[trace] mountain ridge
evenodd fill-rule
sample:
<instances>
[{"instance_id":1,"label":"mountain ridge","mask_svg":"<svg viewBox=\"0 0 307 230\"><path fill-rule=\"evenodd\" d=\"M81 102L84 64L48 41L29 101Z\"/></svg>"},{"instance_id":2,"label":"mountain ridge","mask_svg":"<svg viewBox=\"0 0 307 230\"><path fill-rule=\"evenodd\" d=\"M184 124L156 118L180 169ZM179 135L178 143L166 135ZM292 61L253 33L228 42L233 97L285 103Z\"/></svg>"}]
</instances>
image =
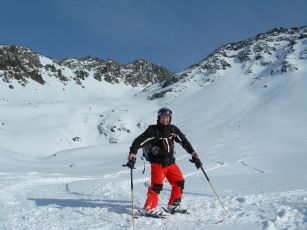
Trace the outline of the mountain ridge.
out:
<instances>
[{"instance_id":1,"label":"mountain ridge","mask_svg":"<svg viewBox=\"0 0 307 230\"><path fill-rule=\"evenodd\" d=\"M61 61L33 52L30 48L19 47L12 45L0 45L0 79L11 89L21 86L24 87L29 84L35 82L34 90L39 90L39 86L51 86L57 84L55 87L64 91L71 87L77 86L85 88L94 84L96 91L103 91L105 85L111 85L115 86L119 84L134 88L140 93L145 92L147 99L152 100L163 97L174 92L183 92L187 87L186 82L195 81L197 87L202 87L206 86L227 73L234 66L239 66L243 71L246 76L254 77L255 81L263 79L264 76L271 76L282 75L288 72L294 72L300 69L295 63L294 59L303 60L307 59L307 47L306 43L307 33L307 26L302 27L282 28L275 28L267 32L258 34L254 37L236 42L229 43L221 46L210 53L207 57L184 70L177 73L173 73L163 66L151 63L143 59L139 59L126 64L122 64L110 59L104 60L96 57L88 56L80 58L67 58Z\"/></svg>"},{"instance_id":2,"label":"mountain ridge","mask_svg":"<svg viewBox=\"0 0 307 230\"><path fill-rule=\"evenodd\" d=\"M205 58L199 62L176 74L162 83L160 88L154 87L154 91L149 89L152 93L149 99L156 99L162 97L174 91L182 91L182 83L192 80L198 81L200 85L205 86L213 82L227 71L235 65L239 65L246 75L254 76L256 80L260 80L265 75L273 75L284 74L288 72L297 71L298 67L293 63L293 59L298 59L303 60L307 58L307 46L306 42L307 34L307 26L302 27L294 27L289 29L285 28L275 28L265 33L260 33L254 37L236 42L228 43L216 49ZM300 44L301 45L299 54L295 52ZM296 57L290 56L295 53Z\"/></svg>"},{"instance_id":3,"label":"mountain ridge","mask_svg":"<svg viewBox=\"0 0 307 230\"><path fill-rule=\"evenodd\" d=\"M113 84L122 82L133 87L144 86L166 79L173 74L167 69L160 65L154 64L142 59L135 60L126 64L120 64L111 59L105 60L88 56L80 58L67 58L61 61L37 53L28 48L11 45L0 45L0 76L3 82L7 83L12 90L14 88L13 81L17 81L20 85L25 86L32 80L42 85L46 84L46 78L51 76L56 78L63 83L64 86L72 82L82 86L83 81L90 77L92 77L99 82L104 81Z\"/></svg>"}]
</instances>

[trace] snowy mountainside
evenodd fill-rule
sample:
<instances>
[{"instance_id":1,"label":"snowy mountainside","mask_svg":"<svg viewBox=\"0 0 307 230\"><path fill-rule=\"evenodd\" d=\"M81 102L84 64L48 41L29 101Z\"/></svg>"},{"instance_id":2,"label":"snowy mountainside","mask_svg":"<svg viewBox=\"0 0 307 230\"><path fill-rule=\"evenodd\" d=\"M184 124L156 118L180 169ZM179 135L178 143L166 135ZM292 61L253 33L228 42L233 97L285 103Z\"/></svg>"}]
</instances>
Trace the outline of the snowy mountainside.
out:
<instances>
[{"instance_id":1,"label":"snowy mountainside","mask_svg":"<svg viewBox=\"0 0 307 230\"><path fill-rule=\"evenodd\" d=\"M36 85L17 86L9 91L0 91L0 206L0 229L131 229L131 210L130 171L122 166L126 161L131 141L151 124L156 122L156 111L162 106L168 106L174 111L172 122L180 128L198 152L210 179L228 212L223 211L203 174L188 161L189 157L180 146L176 144L176 158L185 178L185 187L182 205L192 213L187 216L171 215L165 220L139 218L135 220L136 229L197 229L263 229L267 230L284 229L307 229L307 151L307 108L306 27L296 29L274 30L249 40L223 46L201 62L176 75L174 81L136 87L122 83L116 84L105 84L104 89L90 83L90 92L77 85L67 85L63 94L53 99L56 87L44 87L44 99L34 94ZM144 164L138 156L134 176L134 200L136 209L142 208L150 181L150 171L147 162L145 174L141 174ZM159 208L166 205L171 191L170 185L165 182L159 201ZM253 48L257 43L266 48L260 52L262 58L257 59ZM246 57L240 61L237 55L244 50L251 50ZM147 100L155 93L162 93L154 100ZM282 67L285 60L293 67ZM207 66L216 66L210 72ZM263 66L262 61L272 63ZM214 224L220 220L224 221L219 224Z\"/></svg>"},{"instance_id":2,"label":"snowy mountainside","mask_svg":"<svg viewBox=\"0 0 307 230\"><path fill-rule=\"evenodd\" d=\"M264 78L282 76L287 73L298 71L303 68L307 57L307 48L306 44L307 32L307 27L285 29L287 28L276 28L266 33L259 33L256 37L238 42L227 44L215 50L206 58L198 63L193 65L185 70L174 75L170 78L161 83L154 85L146 91L152 91L151 99L159 98L168 94L175 95L184 91L188 86L193 85L193 87L203 87L213 82L217 79L223 76L231 75L230 71L238 69L242 70L243 74L250 78L254 78L255 82L263 80ZM267 87L264 83L262 87Z\"/></svg>"}]
</instances>

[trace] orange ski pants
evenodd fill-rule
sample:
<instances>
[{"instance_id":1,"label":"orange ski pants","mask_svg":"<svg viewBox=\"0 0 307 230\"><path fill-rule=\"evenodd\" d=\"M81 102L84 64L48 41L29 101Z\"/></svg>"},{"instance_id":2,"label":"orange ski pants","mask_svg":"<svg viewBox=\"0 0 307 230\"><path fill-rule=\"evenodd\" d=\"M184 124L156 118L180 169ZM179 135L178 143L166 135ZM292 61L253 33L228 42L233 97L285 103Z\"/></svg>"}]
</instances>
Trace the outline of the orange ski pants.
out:
<instances>
[{"instance_id":1,"label":"orange ski pants","mask_svg":"<svg viewBox=\"0 0 307 230\"><path fill-rule=\"evenodd\" d=\"M151 210L157 207L158 203L158 196L163 186L163 182L165 178L168 180L172 187L171 195L169 200L168 205L176 205L180 204L184 187L184 179L182 174L177 164L175 163L171 165L166 167L162 167L162 165L157 163L151 163L151 186L148 188L147 199L144 206L144 209Z\"/></svg>"}]
</instances>

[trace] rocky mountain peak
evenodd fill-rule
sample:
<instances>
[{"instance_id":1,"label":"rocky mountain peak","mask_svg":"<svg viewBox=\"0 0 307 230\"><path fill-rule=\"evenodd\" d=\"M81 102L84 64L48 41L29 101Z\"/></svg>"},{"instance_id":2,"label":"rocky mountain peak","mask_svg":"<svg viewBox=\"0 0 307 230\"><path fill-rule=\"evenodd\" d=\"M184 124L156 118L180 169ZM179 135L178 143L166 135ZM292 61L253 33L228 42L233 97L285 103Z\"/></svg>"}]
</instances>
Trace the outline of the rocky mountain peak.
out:
<instances>
[{"instance_id":1,"label":"rocky mountain peak","mask_svg":"<svg viewBox=\"0 0 307 230\"><path fill-rule=\"evenodd\" d=\"M69 84L77 84L83 87L83 82L91 78L95 79L97 82L105 81L112 84L122 83L136 87L143 87L162 81L169 79L173 75L169 70L162 66L151 63L145 60L136 60L127 64L120 64L113 60L104 60L99 58L95 58L89 55L81 58L69 58L59 61L55 59L49 58L34 52L27 48L10 45L2 45L0 48L0 79L8 85L12 90L14 87L14 81L25 87L29 82L34 81L42 85L44 85L46 81L49 77L55 78L65 86Z\"/></svg>"},{"instance_id":2,"label":"rocky mountain peak","mask_svg":"<svg viewBox=\"0 0 307 230\"><path fill-rule=\"evenodd\" d=\"M153 99L165 96L168 93L173 91L175 87L180 87L178 86L173 86L178 82L185 82L193 80L200 79L199 85L206 85L218 78L228 70L235 66L239 66L243 70L246 75L249 75L259 79L266 75L272 76L298 70L299 69L294 62L297 60L307 59L307 27L281 28L275 28L265 33L261 33L252 38L224 45L215 50L204 59L181 72L174 75L170 78L164 81L159 90L156 90L150 98Z\"/></svg>"},{"instance_id":3,"label":"rocky mountain peak","mask_svg":"<svg viewBox=\"0 0 307 230\"><path fill-rule=\"evenodd\" d=\"M29 48L19 47L13 45L9 46L7 45L5 46L0 46L0 77L4 83L8 83L10 88L15 88L10 84L12 79L16 80L18 82L24 87L31 79L41 84L46 83L39 72L39 69L43 67L39 59L39 55L32 52Z\"/></svg>"},{"instance_id":4,"label":"rocky mountain peak","mask_svg":"<svg viewBox=\"0 0 307 230\"><path fill-rule=\"evenodd\" d=\"M182 74L186 74L197 68L203 70L206 75L215 74L220 70L224 70L231 67L231 63L242 63L243 66L254 61L254 64L259 64L263 66L269 65L279 61L283 62L290 54L294 52L294 47L297 42L307 38L307 27L298 28L298 27L288 29L283 27L279 28L275 28L265 33L261 33L252 38L233 43L229 43L215 50L205 59L189 68Z\"/></svg>"}]
</instances>

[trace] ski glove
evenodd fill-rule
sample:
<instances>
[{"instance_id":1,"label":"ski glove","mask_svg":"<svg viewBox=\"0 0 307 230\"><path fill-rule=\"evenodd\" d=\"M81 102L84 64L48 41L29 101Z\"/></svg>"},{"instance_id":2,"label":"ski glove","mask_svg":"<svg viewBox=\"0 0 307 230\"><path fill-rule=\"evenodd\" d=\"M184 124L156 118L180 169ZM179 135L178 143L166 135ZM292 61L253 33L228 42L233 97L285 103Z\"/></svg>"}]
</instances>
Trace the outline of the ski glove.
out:
<instances>
[{"instance_id":1,"label":"ski glove","mask_svg":"<svg viewBox=\"0 0 307 230\"><path fill-rule=\"evenodd\" d=\"M136 160L135 159L133 160L129 160L127 163L127 167L131 168L129 169L134 169L134 167Z\"/></svg>"},{"instance_id":2,"label":"ski glove","mask_svg":"<svg viewBox=\"0 0 307 230\"><path fill-rule=\"evenodd\" d=\"M198 157L191 157L193 158L189 160L190 162L195 164L196 168L199 169L202 165L202 163Z\"/></svg>"},{"instance_id":3,"label":"ski glove","mask_svg":"<svg viewBox=\"0 0 307 230\"><path fill-rule=\"evenodd\" d=\"M194 158L198 158L199 156L197 152L192 152L191 154L193 159L194 156Z\"/></svg>"},{"instance_id":4,"label":"ski glove","mask_svg":"<svg viewBox=\"0 0 307 230\"><path fill-rule=\"evenodd\" d=\"M131 168L129 169L134 169L134 167L136 160L136 155L134 153L130 153L128 156L128 161L126 165L122 165L125 167L125 166Z\"/></svg>"},{"instance_id":5,"label":"ski glove","mask_svg":"<svg viewBox=\"0 0 307 230\"><path fill-rule=\"evenodd\" d=\"M128 157L128 161L135 160L136 160L136 154L132 153L129 153Z\"/></svg>"},{"instance_id":6,"label":"ski glove","mask_svg":"<svg viewBox=\"0 0 307 230\"><path fill-rule=\"evenodd\" d=\"M126 163L128 164L122 165L123 167L127 167L131 169L136 169L134 167L136 160L134 159L135 160L130 160Z\"/></svg>"}]
</instances>

